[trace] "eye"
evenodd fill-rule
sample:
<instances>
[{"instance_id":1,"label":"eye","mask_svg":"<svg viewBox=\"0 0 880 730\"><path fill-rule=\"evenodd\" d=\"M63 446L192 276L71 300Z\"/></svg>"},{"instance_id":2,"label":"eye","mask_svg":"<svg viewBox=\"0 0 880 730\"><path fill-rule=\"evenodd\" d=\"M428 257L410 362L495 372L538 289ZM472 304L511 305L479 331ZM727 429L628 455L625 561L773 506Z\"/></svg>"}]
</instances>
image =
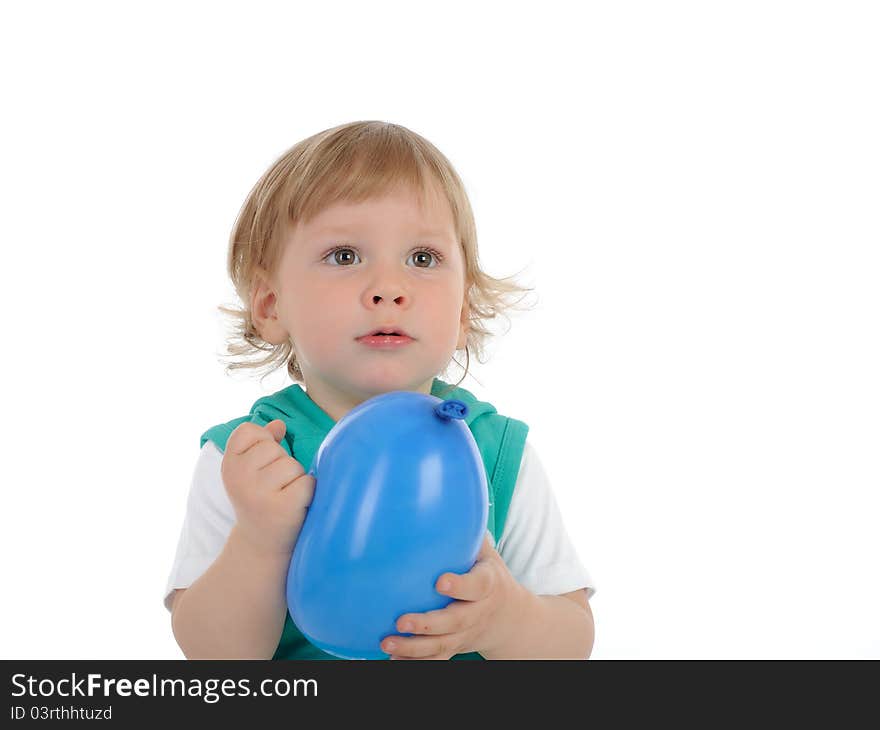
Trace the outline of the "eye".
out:
<instances>
[{"instance_id":1,"label":"eye","mask_svg":"<svg viewBox=\"0 0 880 730\"><path fill-rule=\"evenodd\" d=\"M438 264L443 258L441 254L433 249L425 248L414 252L412 255L415 257L420 257L419 260L421 261L430 263L430 257L432 257ZM426 265L428 266L416 266L419 268L435 268L435 266Z\"/></svg>"},{"instance_id":2,"label":"eye","mask_svg":"<svg viewBox=\"0 0 880 730\"><path fill-rule=\"evenodd\" d=\"M335 262L343 264L343 257L338 254L345 252L350 252L356 256L357 254L353 248L340 246L333 249L324 256L322 260L325 260L332 255ZM346 259L344 265L347 265L348 259Z\"/></svg>"},{"instance_id":3,"label":"eye","mask_svg":"<svg viewBox=\"0 0 880 730\"><path fill-rule=\"evenodd\" d=\"M443 260L443 255L431 248L422 248L413 252L411 256L416 258L417 263L416 268L435 268L437 264ZM358 256L356 249L349 246L337 246L329 251L323 256L322 261L325 261L332 256L332 261L337 265L347 266L353 262L350 256ZM433 267L430 264L432 256L436 263Z\"/></svg>"}]
</instances>

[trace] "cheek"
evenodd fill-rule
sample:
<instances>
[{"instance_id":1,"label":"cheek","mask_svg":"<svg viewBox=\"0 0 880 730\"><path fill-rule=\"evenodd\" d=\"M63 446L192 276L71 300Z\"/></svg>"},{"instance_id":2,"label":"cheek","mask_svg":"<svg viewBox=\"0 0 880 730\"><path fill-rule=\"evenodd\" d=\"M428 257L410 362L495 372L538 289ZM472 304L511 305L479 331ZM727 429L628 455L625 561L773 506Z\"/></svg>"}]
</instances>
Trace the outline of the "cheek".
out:
<instances>
[{"instance_id":1,"label":"cheek","mask_svg":"<svg viewBox=\"0 0 880 730\"><path fill-rule=\"evenodd\" d=\"M458 337L461 318L462 298L463 292L454 290L446 290L440 295L431 299L423 313L426 322L430 322L431 331L435 333L437 338L444 347L450 343L454 345Z\"/></svg>"},{"instance_id":2,"label":"cheek","mask_svg":"<svg viewBox=\"0 0 880 730\"><path fill-rule=\"evenodd\" d=\"M346 316L346 309L339 306L342 299L341 293L328 287L313 286L311 287L302 287L291 315L291 329L303 347L322 350L338 345L340 336L348 332L353 325ZM351 333L352 338L356 333Z\"/></svg>"}]
</instances>

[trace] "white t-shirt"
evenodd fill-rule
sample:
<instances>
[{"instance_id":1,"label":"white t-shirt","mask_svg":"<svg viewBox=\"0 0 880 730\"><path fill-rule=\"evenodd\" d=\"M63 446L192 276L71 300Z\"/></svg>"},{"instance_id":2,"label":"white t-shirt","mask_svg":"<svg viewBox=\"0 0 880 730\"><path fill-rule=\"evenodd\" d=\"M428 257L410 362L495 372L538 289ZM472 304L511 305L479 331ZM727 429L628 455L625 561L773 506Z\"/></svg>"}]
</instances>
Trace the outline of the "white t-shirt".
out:
<instances>
[{"instance_id":1,"label":"white t-shirt","mask_svg":"<svg viewBox=\"0 0 880 730\"><path fill-rule=\"evenodd\" d=\"M496 548L514 578L522 585L536 595L557 595L585 588L589 598L595 591L592 581L570 541L544 469L534 448L527 439L503 531ZM164 604L170 612L170 597L175 589L189 587L215 560L224 546L235 520L234 508L228 498L221 476L222 453L213 442L207 441L201 449L196 465L188 498L187 507L174 561L164 594Z\"/></svg>"}]
</instances>

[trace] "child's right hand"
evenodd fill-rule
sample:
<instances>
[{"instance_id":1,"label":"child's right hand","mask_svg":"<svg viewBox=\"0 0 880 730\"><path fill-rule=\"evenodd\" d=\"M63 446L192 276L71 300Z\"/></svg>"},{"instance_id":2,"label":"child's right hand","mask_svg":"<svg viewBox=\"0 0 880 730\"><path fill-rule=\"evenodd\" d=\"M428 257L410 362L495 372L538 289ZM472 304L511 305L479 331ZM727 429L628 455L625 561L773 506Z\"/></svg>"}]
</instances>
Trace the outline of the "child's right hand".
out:
<instances>
[{"instance_id":1,"label":"child's right hand","mask_svg":"<svg viewBox=\"0 0 880 730\"><path fill-rule=\"evenodd\" d=\"M222 461L221 474L226 490L237 517L235 530L259 549L274 553L292 553L314 493L315 478L305 473L304 467L278 444L286 431L285 421L275 419L264 427L254 423L241 423L229 436Z\"/></svg>"}]
</instances>

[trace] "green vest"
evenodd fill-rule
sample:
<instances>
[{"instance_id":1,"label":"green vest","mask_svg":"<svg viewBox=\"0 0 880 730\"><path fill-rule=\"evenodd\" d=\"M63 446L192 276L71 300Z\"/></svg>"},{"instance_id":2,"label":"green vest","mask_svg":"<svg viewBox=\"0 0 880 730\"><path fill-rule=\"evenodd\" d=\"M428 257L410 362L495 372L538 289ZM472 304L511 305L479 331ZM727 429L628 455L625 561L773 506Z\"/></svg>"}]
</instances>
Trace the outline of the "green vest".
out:
<instances>
[{"instance_id":1,"label":"green vest","mask_svg":"<svg viewBox=\"0 0 880 730\"><path fill-rule=\"evenodd\" d=\"M518 474L528 429L524 422L498 414L490 403L480 401L466 389L454 387L435 377L430 394L443 400L456 399L467 403L469 413L464 420L470 429L483 459L489 490L488 529L497 544L501 536ZM309 472L318 448L336 422L315 403L297 383L270 395L257 399L248 415L210 428L201 437L201 447L210 439L222 453L233 430L242 423L251 422L264 426L277 418L286 421L286 431L280 445ZM338 659L312 646L296 627L288 612L280 641L272 659ZM483 659L477 652L454 655L453 659Z\"/></svg>"}]
</instances>

